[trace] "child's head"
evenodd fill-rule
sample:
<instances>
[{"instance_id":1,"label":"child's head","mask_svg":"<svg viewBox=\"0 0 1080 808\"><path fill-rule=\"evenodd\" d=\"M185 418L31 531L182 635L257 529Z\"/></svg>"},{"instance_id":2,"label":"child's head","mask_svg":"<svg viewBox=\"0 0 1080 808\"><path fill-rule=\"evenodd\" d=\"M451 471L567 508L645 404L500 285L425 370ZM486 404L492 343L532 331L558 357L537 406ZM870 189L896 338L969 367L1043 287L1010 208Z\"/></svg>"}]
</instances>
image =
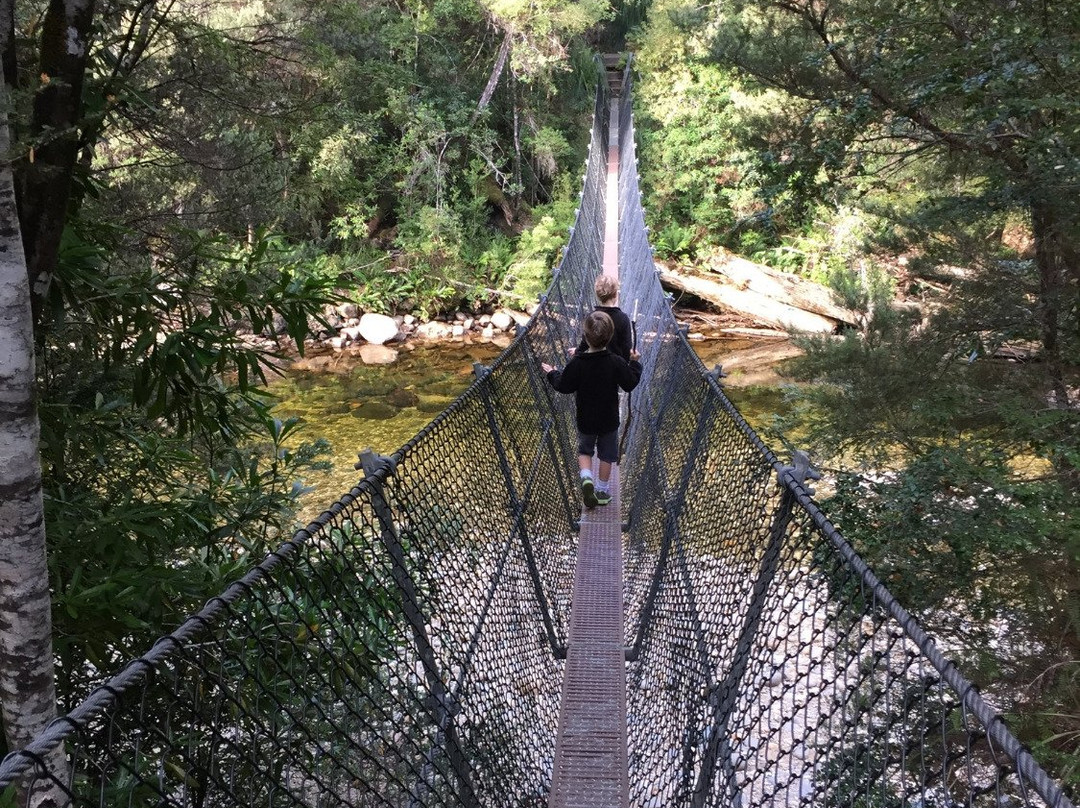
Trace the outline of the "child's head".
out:
<instances>
[{"instance_id":1,"label":"child's head","mask_svg":"<svg viewBox=\"0 0 1080 808\"><path fill-rule=\"evenodd\" d=\"M594 289L598 301L603 305L609 305L616 299L619 289L619 284L617 279L608 275L600 275L595 282Z\"/></svg>"},{"instance_id":2,"label":"child's head","mask_svg":"<svg viewBox=\"0 0 1080 808\"><path fill-rule=\"evenodd\" d=\"M586 341L591 349L601 349L606 347L612 338L614 331L614 325L609 315L599 311L593 311L585 319L583 328Z\"/></svg>"}]
</instances>

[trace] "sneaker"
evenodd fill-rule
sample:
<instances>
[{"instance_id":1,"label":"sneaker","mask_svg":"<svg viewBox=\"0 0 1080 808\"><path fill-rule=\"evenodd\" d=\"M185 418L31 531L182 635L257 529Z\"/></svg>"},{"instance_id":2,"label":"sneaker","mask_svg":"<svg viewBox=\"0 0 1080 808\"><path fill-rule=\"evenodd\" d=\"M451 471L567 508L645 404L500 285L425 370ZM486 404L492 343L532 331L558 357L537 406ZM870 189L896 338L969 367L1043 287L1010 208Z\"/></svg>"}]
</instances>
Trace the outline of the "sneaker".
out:
<instances>
[{"instance_id":1,"label":"sneaker","mask_svg":"<svg viewBox=\"0 0 1080 808\"><path fill-rule=\"evenodd\" d=\"M603 506L609 504L611 501L611 496L609 492L597 490L595 494L595 498L598 505Z\"/></svg>"},{"instance_id":2,"label":"sneaker","mask_svg":"<svg viewBox=\"0 0 1080 808\"><path fill-rule=\"evenodd\" d=\"M587 508L592 508L598 506L598 499L594 489L594 484L592 478L584 478L582 481L582 496L584 504Z\"/></svg>"}]
</instances>

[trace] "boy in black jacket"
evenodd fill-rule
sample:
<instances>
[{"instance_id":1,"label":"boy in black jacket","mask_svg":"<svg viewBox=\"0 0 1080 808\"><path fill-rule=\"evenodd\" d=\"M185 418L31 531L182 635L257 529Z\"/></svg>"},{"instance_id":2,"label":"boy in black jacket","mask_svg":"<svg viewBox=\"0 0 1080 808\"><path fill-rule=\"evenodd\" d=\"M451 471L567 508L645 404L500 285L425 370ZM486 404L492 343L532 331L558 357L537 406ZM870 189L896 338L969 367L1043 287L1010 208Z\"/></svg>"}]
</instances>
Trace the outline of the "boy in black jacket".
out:
<instances>
[{"instance_id":1,"label":"boy in black jacket","mask_svg":"<svg viewBox=\"0 0 1080 808\"><path fill-rule=\"evenodd\" d=\"M594 311L585 318L584 331L588 351L576 353L562 372L543 362L542 367L550 384L559 392L576 394L576 418L579 435L578 451L583 501L588 508L608 504L611 498L609 484L612 463L618 462L619 388L629 392L638 384L642 370L637 352L631 349L629 362L606 349L615 330L611 317L603 311ZM594 485L592 470L592 457L595 450L599 459L598 482Z\"/></svg>"}]
</instances>

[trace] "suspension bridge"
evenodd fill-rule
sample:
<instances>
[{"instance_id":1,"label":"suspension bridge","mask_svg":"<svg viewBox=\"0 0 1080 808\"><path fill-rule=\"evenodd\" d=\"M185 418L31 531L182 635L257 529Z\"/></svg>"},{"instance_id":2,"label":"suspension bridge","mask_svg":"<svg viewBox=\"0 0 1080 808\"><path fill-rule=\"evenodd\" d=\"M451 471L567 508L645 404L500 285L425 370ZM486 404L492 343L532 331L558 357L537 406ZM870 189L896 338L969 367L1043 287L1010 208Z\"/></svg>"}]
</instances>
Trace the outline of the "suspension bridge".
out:
<instances>
[{"instance_id":1,"label":"suspension bridge","mask_svg":"<svg viewBox=\"0 0 1080 808\"><path fill-rule=\"evenodd\" d=\"M445 412L391 456L362 455L362 480L318 518L26 746L0 762L0 805L321 808L333 806L689 806L850 806L861 808L976 806L1073 806L989 705L885 588L817 507L809 484L815 475L801 457L786 466L760 441L691 350L656 279L638 188L628 71L617 94L600 79L579 210L551 287L514 341ZM611 506L582 511L577 483L572 399L549 390L540 363L562 364L576 345L598 271L620 275L622 307L634 309L644 374L632 400L625 455Z\"/></svg>"}]
</instances>

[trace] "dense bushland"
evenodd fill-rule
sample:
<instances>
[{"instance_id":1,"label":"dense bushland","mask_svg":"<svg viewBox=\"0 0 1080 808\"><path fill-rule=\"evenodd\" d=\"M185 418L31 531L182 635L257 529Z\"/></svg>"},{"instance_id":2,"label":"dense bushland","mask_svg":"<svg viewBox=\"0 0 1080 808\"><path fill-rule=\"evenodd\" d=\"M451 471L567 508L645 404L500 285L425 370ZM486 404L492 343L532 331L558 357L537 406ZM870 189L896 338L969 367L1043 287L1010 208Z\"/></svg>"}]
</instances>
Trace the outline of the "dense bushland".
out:
<instances>
[{"instance_id":1,"label":"dense bushland","mask_svg":"<svg viewBox=\"0 0 1080 808\"><path fill-rule=\"evenodd\" d=\"M627 44L636 54L641 167L654 240L663 256L692 263L720 247L830 283L865 316L862 330L804 342L807 355L794 366L795 427L837 481L828 510L895 592L935 630L1057 771L1076 781L1080 727L1080 534L1076 524L1080 455L1076 359L1080 345L1080 120L1080 5L1054 0L907 2L800 0L713 3L496 2L492 0L220 3L58 0L14 6L0 31L12 176L33 311L44 506L61 707L177 621L288 529L299 489L290 482L321 457L319 444L285 449L294 425L273 420L259 386L271 358L242 338L245 331L274 333L300 347L327 303L348 297L370 310L420 313L534 297L544 286L573 212L592 104L593 47ZM56 37L64 20L74 25L75 40Z\"/></svg>"},{"instance_id":2,"label":"dense bushland","mask_svg":"<svg viewBox=\"0 0 1080 808\"><path fill-rule=\"evenodd\" d=\"M585 36L607 12L601 2L547 3L544 7L474 0L337 3L168 3L110 0L95 6L71 2L11 4L2 43L13 178L33 312L42 470L41 484L48 555L54 641L60 708L71 708L93 683L148 646L290 530L304 470L322 461L320 440L293 449L296 424L273 419L261 385L275 356L243 337L250 332L274 335L298 350L328 304L352 299L366 310L427 314L530 296L544 286L572 218L592 112L596 62ZM19 700L5 700L7 738L27 738L43 717L19 715ZM0 659L16 690L26 675ZM15 628L40 637L49 627L40 621ZM21 610L15 584L0 608ZM14 570L30 569L13 555Z\"/></svg>"}]
</instances>

